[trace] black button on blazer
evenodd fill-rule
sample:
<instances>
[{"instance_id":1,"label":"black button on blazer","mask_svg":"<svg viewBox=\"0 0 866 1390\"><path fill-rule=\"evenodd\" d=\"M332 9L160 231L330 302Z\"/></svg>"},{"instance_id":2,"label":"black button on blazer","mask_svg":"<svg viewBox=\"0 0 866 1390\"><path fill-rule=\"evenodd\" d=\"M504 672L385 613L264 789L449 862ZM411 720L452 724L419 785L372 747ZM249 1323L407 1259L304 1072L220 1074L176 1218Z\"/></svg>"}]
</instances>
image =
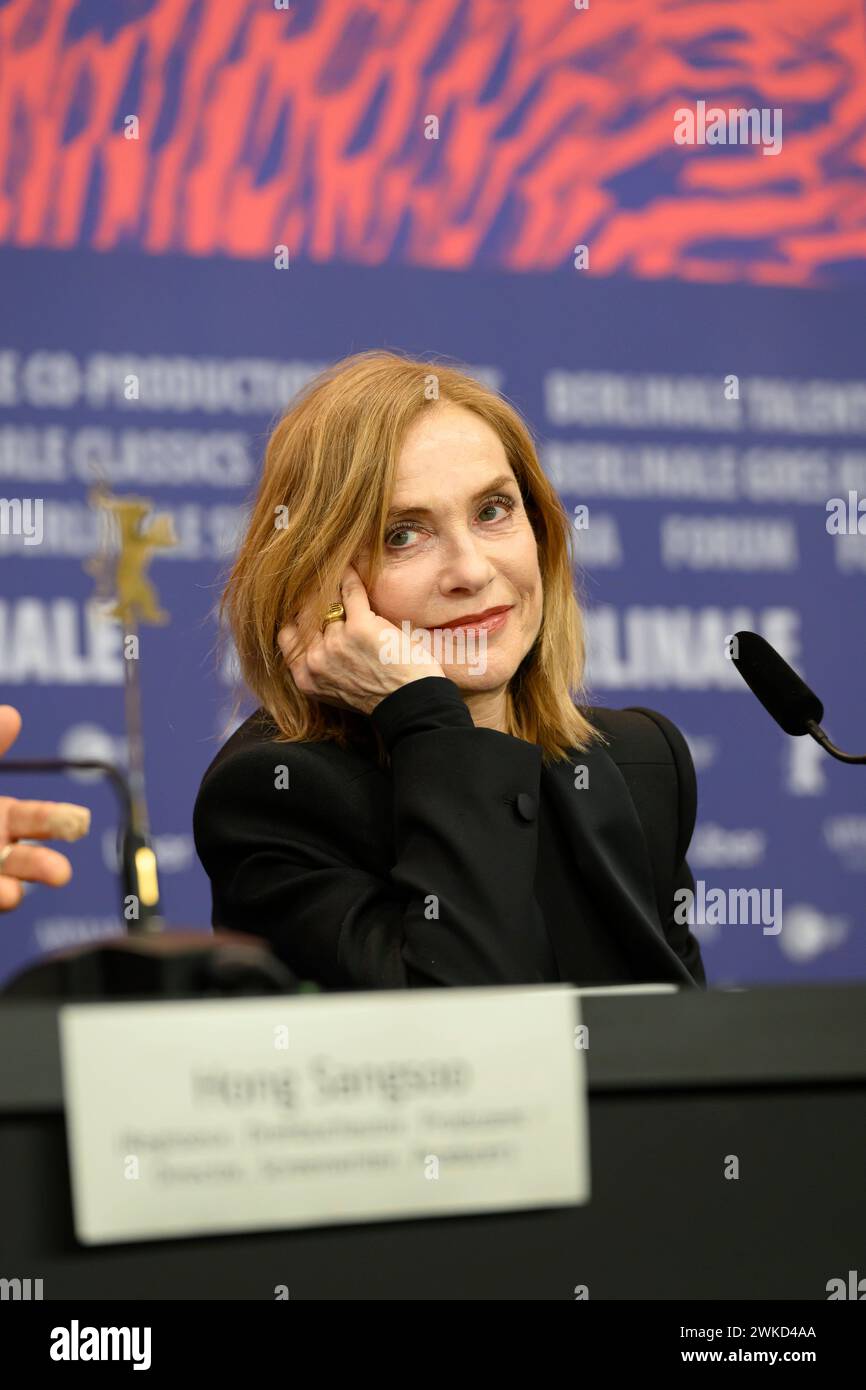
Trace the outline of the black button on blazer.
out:
<instances>
[{"instance_id":1,"label":"black button on blazer","mask_svg":"<svg viewBox=\"0 0 866 1390\"><path fill-rule=\"evenodd\" d=\"M388 750L391 766L381 768L372 747L343 750L333 742L283 743L265 710L256 711L226 741L203 776L192 817L196 850L212 883L212 926L261 935L298 976L337 990L537 983L561 980L579 985L670 981L687 988L707 985L697 941L686 924L674 922L674 891L695 886L685 858L696 817L696 778L688 746L675 724L654 710L587 708L584 713L611 741L543 768L540 747L494 730L476 727L455 683L445 677L424 677L389 694L370 715Z\"/></svg>"}]
</instances>

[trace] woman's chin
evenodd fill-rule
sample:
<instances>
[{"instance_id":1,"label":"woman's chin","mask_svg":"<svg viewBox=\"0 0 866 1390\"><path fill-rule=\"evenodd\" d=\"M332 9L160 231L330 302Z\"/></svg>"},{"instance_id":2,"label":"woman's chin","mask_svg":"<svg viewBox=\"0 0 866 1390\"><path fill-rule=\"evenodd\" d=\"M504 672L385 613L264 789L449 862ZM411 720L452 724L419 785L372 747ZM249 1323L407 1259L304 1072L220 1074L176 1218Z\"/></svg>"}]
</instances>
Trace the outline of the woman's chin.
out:
<instances>
[{"instance_id":1,"label":"woman's chin","mask_svg":"<svg viewBox=\"0 0 866 1390\"><path fill-rule=\"evenodd\" d=\"M470 689L474 691L482 691L499 689L508 682L513 674L510 670L500 669L500 663L488 662L482 671L478 666L468 663L440 663L444 674L462 689Z\"/></svg>"}]
</instances>

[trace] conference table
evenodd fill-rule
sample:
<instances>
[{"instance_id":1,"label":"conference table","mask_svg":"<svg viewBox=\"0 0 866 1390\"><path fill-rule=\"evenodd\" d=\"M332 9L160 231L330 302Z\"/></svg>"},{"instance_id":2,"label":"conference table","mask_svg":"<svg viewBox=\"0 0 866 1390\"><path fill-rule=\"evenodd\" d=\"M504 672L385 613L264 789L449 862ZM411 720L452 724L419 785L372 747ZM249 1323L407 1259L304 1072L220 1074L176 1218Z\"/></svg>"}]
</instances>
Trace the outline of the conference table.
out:
<instances>
[{"instance_id":1,"label":"conference table","mask_svg":"<svg viewBox=\"0 0 866 1390\"><path fill-rule=\"evenodd\" d=\"M828 1280L866 1272L866 984L852 984L633 994L579 993L581 1015L592 1038L586 1054L592 1193L588 1204L419 1219L401 1219L93 1246L75 1240L58 1037L58 1004L0 1000L0 1223L3 1275L42 1278L45 1300L273 1300L281 1287L294 1299L827 1300ZM731 1155L738 1159L738 1177L729 1177Z\"/></svg>"}]
</instances>

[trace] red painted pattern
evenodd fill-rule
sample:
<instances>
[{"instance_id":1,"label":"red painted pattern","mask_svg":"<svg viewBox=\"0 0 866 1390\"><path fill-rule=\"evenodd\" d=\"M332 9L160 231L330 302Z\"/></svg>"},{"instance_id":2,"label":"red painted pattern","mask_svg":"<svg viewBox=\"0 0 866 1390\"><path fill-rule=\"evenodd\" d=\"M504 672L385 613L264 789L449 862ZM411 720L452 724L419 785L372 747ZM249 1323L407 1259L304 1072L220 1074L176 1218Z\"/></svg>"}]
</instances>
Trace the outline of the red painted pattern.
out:
<instances>
[{"instance_id":1,"label":"red painted pattern","mask_svg":"<svg viewBox=\"0 0 866 1390\"><path fill-rule=\"evenodd\" d=\"M562 0L294 0L288 11L254 0L0 0L0 244L137 250L270 258L277 244L308 260L539 270L568 263L578 243L590 246L590 273L803 285L833 283L866 269L866 4L859 0L591 0L588 11ZM775 158L751 148L675 145L673 112L700 100L716 106L782 108L783 148ZM141 138L128 141L121 131L124 115L138 116ZM425 140L425 118L439 118L439 141Z\"/></svg>"}]
</instances>

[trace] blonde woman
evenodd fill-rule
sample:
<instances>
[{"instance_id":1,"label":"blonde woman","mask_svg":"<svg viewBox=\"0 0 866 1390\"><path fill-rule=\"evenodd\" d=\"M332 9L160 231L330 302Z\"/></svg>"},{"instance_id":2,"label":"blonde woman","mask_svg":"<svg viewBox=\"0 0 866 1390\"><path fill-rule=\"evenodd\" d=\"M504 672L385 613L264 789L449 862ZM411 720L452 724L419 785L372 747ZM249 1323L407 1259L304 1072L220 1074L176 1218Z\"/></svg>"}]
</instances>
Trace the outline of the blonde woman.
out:
<instances>
[{"instance_id":1,"label":"blonde woman","mask_svg":"<svg viewBox=\"0 0 866 1390\"><path fill-rule=\"evenodd\" d=\"M673 894L694 885L685 857L697 813L695 773L686 742L672 722L657 712L583 706L584 634L574 587L570 519L542 470L527 426L507 401L455 367L375 350L346 358L316 378L290 406L269 438L261 483L220 607L236 646L242 678L260 706L228 739L204 774L194 810L196 850L211 880L214 926L262 935L298 976L335 990L570 982L580 985L667 981L686 987L706 986L700 952Z\"/></svg>"}]
</instances>

